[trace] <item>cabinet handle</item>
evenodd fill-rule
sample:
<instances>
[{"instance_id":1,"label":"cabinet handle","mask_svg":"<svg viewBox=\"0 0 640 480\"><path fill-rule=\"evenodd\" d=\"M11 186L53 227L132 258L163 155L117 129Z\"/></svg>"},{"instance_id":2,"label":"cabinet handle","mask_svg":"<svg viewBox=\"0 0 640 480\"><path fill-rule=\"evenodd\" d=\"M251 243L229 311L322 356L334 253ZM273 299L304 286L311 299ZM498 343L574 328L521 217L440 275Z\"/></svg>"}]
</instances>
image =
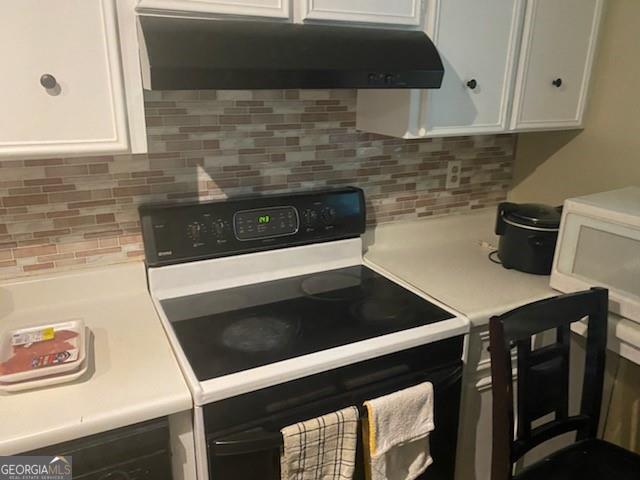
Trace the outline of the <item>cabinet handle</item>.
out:
<instances>
[{"instance_id":1,"label":"cabinet handle","mask_svg":"<svg viewBox=\"0 0 640 480\"><path fill-rule=\"evenodd\" d=\"M467 82L466 81L466 85L469 89L473 90L477 87L477 83L476 79L472 79Z\"/></svg>"},{"instance_id":2,"label":"cabinet handle","mask_svg":"<svg viewBox=\"0 0 640 480\"><path fill-rule=\"evenodd\" d=\"M552 83L555 87L560 88L563 82L561 78L558 78L554 80L553 79Z\"/></svg>"},{"instance_id":3,"label":"cabinet handle","mask_svg":"<svg viewBox=\"0 0 640 480\"><path fill-rule=\"evenodd\" d=\"M46 73L40 77L40 84L46 89L51 89L55 88L57 84L57 80L56 79L53 75Z\"/></svg>"}]
</instances>

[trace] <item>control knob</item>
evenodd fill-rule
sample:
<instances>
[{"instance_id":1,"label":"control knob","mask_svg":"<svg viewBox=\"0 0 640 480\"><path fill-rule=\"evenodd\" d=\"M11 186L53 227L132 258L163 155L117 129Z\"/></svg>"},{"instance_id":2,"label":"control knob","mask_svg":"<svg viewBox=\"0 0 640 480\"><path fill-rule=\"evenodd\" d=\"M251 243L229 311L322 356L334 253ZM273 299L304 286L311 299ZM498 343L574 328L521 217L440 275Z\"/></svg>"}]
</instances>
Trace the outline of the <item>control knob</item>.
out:
<instances>
[{"instance_id":1,"label":"control knob","mask_svg":"<svg viewBox=\"0 0 640 480\"><path fill-rule=\"evenodd\" d=\"M218 237L222 237L225 232L225 222L221 219L217 219L213 224L213 230L214 234Z\"/></svg>"},{"instance_id":2,"label":"control knob","mask_svg":"<svg viewBox=\"0 0 640 480\"><path fill-rule=\"evenodd\" d=\"M336 217L336 210L332 207L324 207L321 211L320 216L322 221L325 225L329 225L335 221Z\"/></svg>"},{"instance_id":3,"label":"control knob","mask_svg":"<svg viewBox=\"0 0 640 480\"><path fill-rule=\"evenodd\" d=\"M303 213L303 218L306 225L310 227L315 225L317 221L318 217L318 214L316 210L310 209L306 209Z\"/></svg>"},{"instance_id":4,"label":"control knob","mask_svg":"<svg viewBox=\"0 0 640 480\"><path fill-rule=\"evenodd\" d=\"M191 239L195 244L200 242L205 229L204 225L199 222L193 222L187 225L187 237Z\"/></svg>"}]
</instances>

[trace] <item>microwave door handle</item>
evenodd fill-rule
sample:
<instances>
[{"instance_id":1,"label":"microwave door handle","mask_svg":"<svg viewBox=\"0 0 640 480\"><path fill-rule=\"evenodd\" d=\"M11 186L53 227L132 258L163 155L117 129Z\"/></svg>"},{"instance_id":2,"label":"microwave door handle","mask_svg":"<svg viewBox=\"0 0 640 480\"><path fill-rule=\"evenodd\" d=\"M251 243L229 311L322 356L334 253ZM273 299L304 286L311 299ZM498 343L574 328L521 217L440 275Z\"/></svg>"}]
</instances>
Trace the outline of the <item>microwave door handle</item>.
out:
<instances>
[{"instance_id":1,"label":"microwave door handle","mask_svg":"<svg viewBox=\"0 0 640 480\"><path fill-rule=\"evenodd\" d=\"M275 449L279 450L283 444L282 436L280 432L248 432L219 439L214 439L210 440L210 447L212 448L214 456L231 456L271 450Z\"/></svg>"}]
</instances>

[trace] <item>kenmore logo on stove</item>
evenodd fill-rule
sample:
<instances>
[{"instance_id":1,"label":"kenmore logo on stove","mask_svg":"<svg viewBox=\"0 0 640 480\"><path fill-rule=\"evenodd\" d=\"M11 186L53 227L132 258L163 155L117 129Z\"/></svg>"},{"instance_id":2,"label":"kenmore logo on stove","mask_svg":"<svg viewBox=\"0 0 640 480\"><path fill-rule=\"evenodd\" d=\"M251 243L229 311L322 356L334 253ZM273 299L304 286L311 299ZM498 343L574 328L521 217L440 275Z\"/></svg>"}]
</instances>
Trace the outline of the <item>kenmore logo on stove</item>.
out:
<instances>
[{"instance_id":1,"label":"kenmore logo on stove","mask_svg":"<svg viewBox=\"0 0 640 480\"><path fill-rule=\"evenodd\" d=\"M170 256L174 253L170 250L166 251L158 251L157 253L158 257L169 256Z\"/></svg>"}]
</instances>

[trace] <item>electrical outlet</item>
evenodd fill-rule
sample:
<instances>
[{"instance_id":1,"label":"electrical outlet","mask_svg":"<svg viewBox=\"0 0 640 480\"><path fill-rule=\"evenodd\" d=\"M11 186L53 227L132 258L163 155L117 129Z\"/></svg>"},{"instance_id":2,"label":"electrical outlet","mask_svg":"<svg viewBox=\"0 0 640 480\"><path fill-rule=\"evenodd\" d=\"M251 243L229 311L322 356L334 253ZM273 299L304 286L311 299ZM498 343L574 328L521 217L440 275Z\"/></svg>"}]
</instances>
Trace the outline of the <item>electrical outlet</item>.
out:
<instances>
[{"instance_id":1,"label":"electrical outlet","mask_svg":"<svg viewBox=\"0 0 640 480\"><path fill-rule=\"evenodd\" d=\"M454 161L449 161L447 167L446 185L446 189L457 188L460 186L461 162L459 159Z\"/></svg>"}]
</instances>

